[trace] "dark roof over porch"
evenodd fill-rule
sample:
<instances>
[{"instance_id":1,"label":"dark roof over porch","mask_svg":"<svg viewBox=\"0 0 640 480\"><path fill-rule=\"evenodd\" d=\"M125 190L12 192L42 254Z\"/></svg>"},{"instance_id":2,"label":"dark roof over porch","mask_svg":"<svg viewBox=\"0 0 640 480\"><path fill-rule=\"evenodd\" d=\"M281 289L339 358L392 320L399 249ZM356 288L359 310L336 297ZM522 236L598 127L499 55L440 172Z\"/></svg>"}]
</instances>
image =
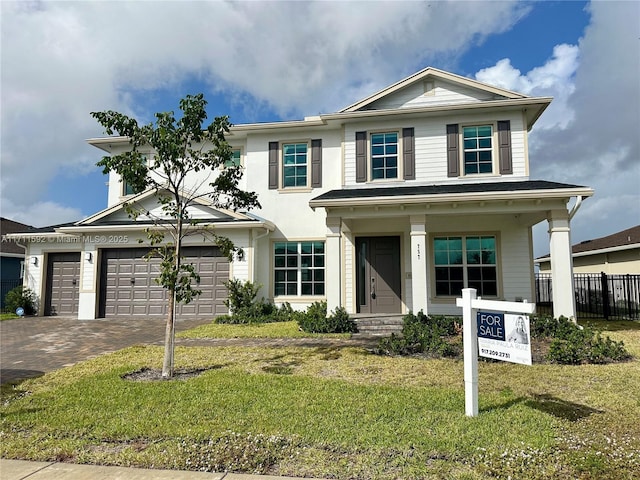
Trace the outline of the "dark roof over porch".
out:
<instances>
[{"instance_id":1,"label":"dark roof over porch","mask_svg":"<svg viewBox=\"0 0 640 480\"><path fill-rule=\"evenodd\" d=\"M462 184L424 185L416 185L393 187L369 187L332 190L312 199L310 204L322 204L323 201L388 197L425 196L460 194L514 192L577 189L585 189L589 187L546 181L535 180L531 181L466 183Z\"/></svg>"}]
</instances>

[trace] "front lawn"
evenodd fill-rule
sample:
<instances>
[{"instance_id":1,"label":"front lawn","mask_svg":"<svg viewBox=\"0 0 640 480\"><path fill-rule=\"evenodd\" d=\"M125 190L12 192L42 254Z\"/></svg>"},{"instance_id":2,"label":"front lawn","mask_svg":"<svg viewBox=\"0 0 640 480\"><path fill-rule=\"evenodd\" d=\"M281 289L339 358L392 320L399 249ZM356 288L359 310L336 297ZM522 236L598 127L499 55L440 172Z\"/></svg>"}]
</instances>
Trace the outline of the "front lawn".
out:
<instances>
[{"instance_id":1,"label":"front lawn","mask_svg":"<svg viewBox=\"0 0 640 480\"><path fill-rule=\"evenodd\" d=\"M349 338L351 334L315 334L302 331L296 321L288 321L286 322L263 323L241 324L223 324L211 323L203 325L187 331L176 334L177 338L315 338L319 337L340 338Z\"/></svg>"},{"instance_id":2,"label":"front lawn","mask_svg":"<svg viewBox=\"0 0 640 480\"><path fill-rule=\"evenodd\" d=\"M529 366L483 362L479 365L480 415L476 419L464 417L463 363L459 360L380 357L360 348L177 347L177 368L204 369L199 375L181 381L135 382L123 378L126 374L162 364L162 347L138 346L100 357L20 384L4 399L0 432L1 457L183 469L254 472L282 475L364 479L409 479L430 478L463 479L505 478L520 479L632 479L640 469L640 361L601 365L564 366L549 364ZM628 322L608 334L622 341L635 356L640 352L640 324Z\"/></svg>"}]
</instances>

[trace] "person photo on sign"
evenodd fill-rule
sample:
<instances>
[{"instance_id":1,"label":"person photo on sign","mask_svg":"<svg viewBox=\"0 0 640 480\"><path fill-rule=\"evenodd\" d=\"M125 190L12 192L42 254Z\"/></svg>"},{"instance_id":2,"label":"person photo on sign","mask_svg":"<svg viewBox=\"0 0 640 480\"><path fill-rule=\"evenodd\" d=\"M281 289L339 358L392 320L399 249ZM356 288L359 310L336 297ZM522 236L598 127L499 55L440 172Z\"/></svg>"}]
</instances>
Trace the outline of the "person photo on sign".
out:
<instances>
[{"instance_id":1,"label":"person photo on sign","mask_svg":"<svg viewBox=\"0 0 640 480\"><path fill-rule=\"evenodd\" d=\"M512 342L520 344L529 344L529 339L528 334L525 327L525 322L523 316L518 316L515 328L511 332L507 338L507 342Z\"/></svg>"}]
</instances>

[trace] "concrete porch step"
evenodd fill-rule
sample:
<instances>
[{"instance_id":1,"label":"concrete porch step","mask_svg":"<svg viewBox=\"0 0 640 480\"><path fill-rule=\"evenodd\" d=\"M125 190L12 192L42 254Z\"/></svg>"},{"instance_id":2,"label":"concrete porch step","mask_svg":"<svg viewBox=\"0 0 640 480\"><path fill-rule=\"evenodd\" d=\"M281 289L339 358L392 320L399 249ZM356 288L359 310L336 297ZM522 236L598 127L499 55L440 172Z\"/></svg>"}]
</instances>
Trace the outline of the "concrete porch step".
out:
<instances>
[{"instance_id":1,"label":"concrete porch step","mask_svg":"<svg viewBox=\"0 0 640 480\"><path fill-rule=\"evenodd\" d=\"M394 333L398 334L401 333L404 315L398 314L381 314L373 315L359 314L352 317L358 328L358 333L354 335L354 338L371 337L387 337Z\"/></svg>"}]
</instances>

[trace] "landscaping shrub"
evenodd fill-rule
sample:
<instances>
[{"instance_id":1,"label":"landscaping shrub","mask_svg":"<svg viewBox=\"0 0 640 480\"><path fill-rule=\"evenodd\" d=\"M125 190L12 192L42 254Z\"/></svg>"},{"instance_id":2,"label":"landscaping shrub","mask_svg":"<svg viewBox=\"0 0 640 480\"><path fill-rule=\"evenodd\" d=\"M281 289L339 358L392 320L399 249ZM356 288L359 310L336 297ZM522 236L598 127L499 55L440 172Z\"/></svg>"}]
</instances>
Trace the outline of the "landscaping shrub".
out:
<instances>
[{"instance_id":1,"label":"landscaping shrub","mask_svg":"<svg viewBox=\"0 0 640 480\"><path fill-rule=\"evenodd\" d=\"M18 307L22 307L24 309L25 315L32 315L36 313L36 298L35 294L31 289L19 286L7 292L5 299L5 308L7 312L14 313Z\"/></svg>"},{"instance_id":2,"label":"landscaping shrub","mask_svg":"<svg viewBox=\"0 0 640 480\"><path fill-rule=\"evenodd\" d=\"M327 305L326 301L312 303L303 314L298 315L297 321L301 329L308 333L353 333L357 332L357 327L355 323L349 316L345 309L341 307L337 308L327 317Z\"/></svg>"},{"instance_id":3,"label":"landscaping shrub","mask_svg":"<svg viewBox=\"0 0 640 480\"><path fill-rule=\"evenodd\" d=\"M605 363L629 359L630 355L625 348L623 342L612 341L609 336L605 337L592 328L579 326L565 317L555 319L550 316L532 316L531 333L534 338L543 339L551 339L547 360L558 363L574 365L585 363Z\"/></svg>"},{"instance_id":4,"label":"landscaping shrub","mask_svg":"<svg viewBox=\"0 0 640 480\"><path fill-rule=\"evenodd\" d=\"M215 322L222 324L241 324L275 322L292 320L294 316L294 311L288 303L284 304L279 308L274 304L264 300L264 298L257 299L258 293L262 285L248 281L242 281L235 278L224 283L228 291L228 297L224 300L224 304L230 309L230 314L216 317Z\"/></svg>"},{"instance_id":5,"label":"landscaping shrub","mask_svg":"<svg viewBox=\"0 0 640 480\"><path fill-rule=\"evenodd\" d=\"M401 335L392 334L391 337L381 339L376 350L379 354L404 355L426 354L449 357L458 355L460 351L459 345L452 341L452 337L460 332L460 326L456 317L437 316L429 317L421 311L416 315L410 312L403 319L403 327Z\"/></svg>"}]
</instances>

